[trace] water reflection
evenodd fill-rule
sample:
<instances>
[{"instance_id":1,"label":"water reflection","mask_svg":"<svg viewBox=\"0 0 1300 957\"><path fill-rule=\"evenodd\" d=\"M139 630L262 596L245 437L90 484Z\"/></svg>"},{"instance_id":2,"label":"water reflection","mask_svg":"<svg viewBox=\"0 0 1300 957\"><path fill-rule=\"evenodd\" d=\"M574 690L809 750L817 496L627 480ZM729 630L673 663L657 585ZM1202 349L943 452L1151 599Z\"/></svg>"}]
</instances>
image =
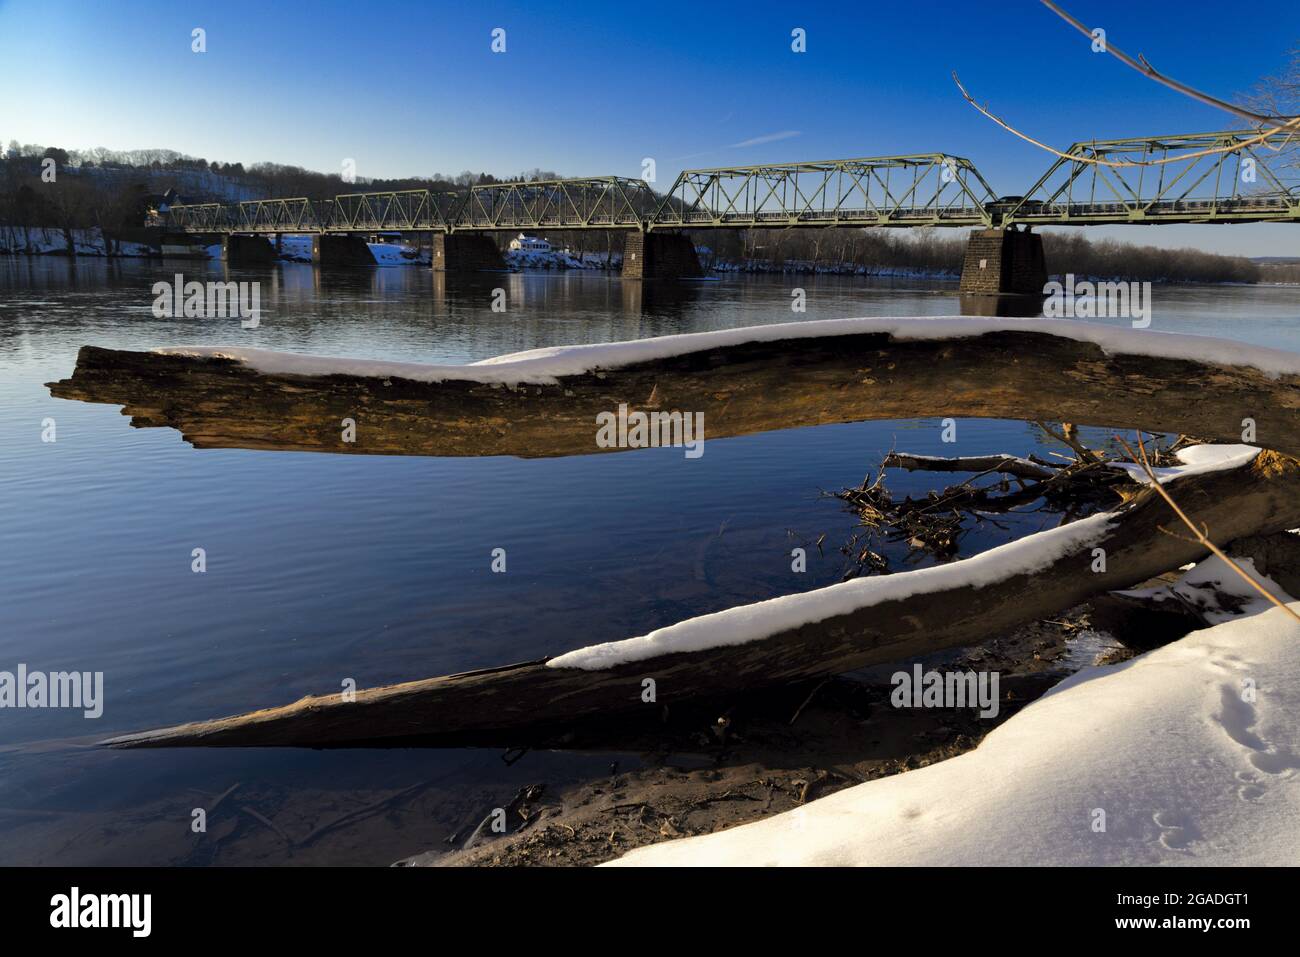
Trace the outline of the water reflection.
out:
<instances>
[{"instance_id":1,"label":"water reflection","mask_svg":"<svg viewBox=\"0 0 1300 957\"><path fill-rule=\"evenodd\" d=\"M962 294L959 298L961 314L970 316L991 317L1032 318L1041 316L1044 297L1040 296L1012 295L974 295Z\"/></svg>"}]
</instances>

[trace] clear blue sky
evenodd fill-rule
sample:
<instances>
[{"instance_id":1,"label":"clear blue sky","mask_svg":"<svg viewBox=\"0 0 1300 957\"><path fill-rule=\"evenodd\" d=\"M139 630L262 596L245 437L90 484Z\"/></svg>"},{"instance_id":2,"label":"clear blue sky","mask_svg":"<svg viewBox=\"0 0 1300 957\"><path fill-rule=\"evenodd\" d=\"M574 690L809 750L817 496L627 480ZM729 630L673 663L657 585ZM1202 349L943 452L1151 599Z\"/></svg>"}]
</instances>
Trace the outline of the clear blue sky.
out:
<instances>
[{"instance_id":1,"label":"clear blue sky","mask_svg":"<svg viewBox=\"0 0 1300 957\"><path fill-rule=\"evenodd\" d=\"M1035 0L921 0L911 3L611 3L253 2L187 3L180 0L0 0L0 140L78 148L167 148L224 162L265 160L331 171L351 157L364 178L483 170L508 175L538 167L568 174L640 175L642 157L655 157L660 189L683 167L939 151L970 157L1000 193L1021 193L1052 159L999 129L961 100L949 75L955 68L975 96L1025 130L1061 148L1078 139L1221 130L1231 118L1155 85L1089 45ZM1115 44L1193 85L1231 99L1283 67L1300 38L1300 1L1263 0L1227 5L1209 0L1063 0L1063 5L1086 23L1104 27ZM1300 226L1130 228L1110 233L1131 240L1247 253L1300 255ZM191 53L191 30L206 29L207 53ZM791 52L791 29L807 31L807 53ZM506 30L506 54L491 52L491 30Z\"/></svg>"}]
</instances>

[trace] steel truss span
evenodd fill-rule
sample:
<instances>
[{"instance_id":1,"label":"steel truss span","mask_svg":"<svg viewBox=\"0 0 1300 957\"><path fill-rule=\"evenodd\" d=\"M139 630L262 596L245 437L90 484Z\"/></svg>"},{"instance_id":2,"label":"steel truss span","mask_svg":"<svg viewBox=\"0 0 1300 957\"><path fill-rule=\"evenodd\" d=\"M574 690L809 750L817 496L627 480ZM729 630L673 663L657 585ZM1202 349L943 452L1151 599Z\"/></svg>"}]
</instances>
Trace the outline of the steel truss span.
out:
<instances>
[{"instance_id":1,"label":"steel truss span","mask_svg":"<svg viewBox=\"0 0 1300 957\"><path fill-rule=\"evenodd\" d=\"M179 232L259 234L299 233L540 231L558 229L635 229L640 231L724 228L864 227L984 227L1177 223L1300 222L1300 175L1295 160L1300 147L1291 134L1262 135L1256 129L1225 132L1080 142L1069 147L1024 195L998 197L970 160L941 153L685 170L663 196L641 179L607 176L486 184L459 191L416 190L343 194L330 199L295 198L171 206L163 225Z\"/></svg>"}]
</instances>

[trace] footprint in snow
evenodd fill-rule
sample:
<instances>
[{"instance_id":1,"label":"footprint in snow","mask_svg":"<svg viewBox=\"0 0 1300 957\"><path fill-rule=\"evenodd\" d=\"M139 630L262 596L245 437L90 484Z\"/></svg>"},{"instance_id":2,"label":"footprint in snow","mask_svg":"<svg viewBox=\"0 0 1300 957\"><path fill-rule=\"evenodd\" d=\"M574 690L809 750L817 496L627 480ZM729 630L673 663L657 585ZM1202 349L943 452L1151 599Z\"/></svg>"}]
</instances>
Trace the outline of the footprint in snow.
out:
<instances>
[{"instance_id":1,"label":"footprint in snow","mask_svg":"<svg viewBox=\"0 0 1300 957\"><path fill-rule=\"evenodd\" d=\"M1169 850L1182 851L1200 838L1200 834L1188 818L1180 812L1160 811L1153 814L1153 822L1162 829L1159 839L1162 846Z\"/></svg>"},{"instance_id":2,"label":"footprint in snow","mask_svg":"<svg viewBox=\"0 0 1300 957\"><path fill-rule=\"evenodd\" d=\"M1233 741L1249 750L1248 760L1256 770L1273 777L1292 778L1300 767L1300 760L1285 747L1281 747L1264 740L1256 731L1258 720L1257 710L1253 704L1242 700L1239 690L1230 683L1220 686L1220 712L1214 716L1225 732Z\"/></svg>"}]
</instances>

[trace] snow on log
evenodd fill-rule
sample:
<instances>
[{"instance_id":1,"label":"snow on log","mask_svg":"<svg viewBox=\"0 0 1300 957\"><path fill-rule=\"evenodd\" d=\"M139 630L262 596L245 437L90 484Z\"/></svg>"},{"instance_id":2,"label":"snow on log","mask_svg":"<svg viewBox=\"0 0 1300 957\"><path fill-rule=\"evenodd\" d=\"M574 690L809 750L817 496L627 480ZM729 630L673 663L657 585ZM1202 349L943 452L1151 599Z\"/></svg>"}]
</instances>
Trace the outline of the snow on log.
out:
<instances>
[{"instance_id":1,"label":"snow on log","mask_svg":"<svg viewBox=\"0 0 1300 957\"><path fill-rule=\"evenodd\" d=\"M1165 503L1148 486L1113 511L1038 533L955 563L886 576L863 578L694 618L644 636L573 651L556 658L360 691L351 702L336 695L305 698L293 704L221 719L119 737L105 743L118 747L230 746L339 746L386 743L528 743L528 734L580 718L659 707L697 695L722 693L854 669L975 643L1108 590L1126 588L1206 555L1197 543L1161 531L1176 521ZM1220 542L1300 526L1300 461L1265 450L1245 461L1183 475L1177 480L1179 504ZM656 703L643 704L644 680L655 680ZM1104 568L1098 570L1097 549L1104 550Z\"/></svg>"},{"instance_id":2,"label":"snow on log","mask_svg":"<svg viewBox=\"0 0 1300 957\"><path fill-rule=\"evenodd\" d=\"M616 413L702 414L706 438L717 438L826 423L935 416L1011 418L1191 434L1225 443L1241 442L1249 419L1258 445L1300 456L1300 355L1226 341L1057 320L961 319L860 319L791 323L609 344L538 350L459 367L336 359L235 348L180 348L137 353L84 346L72 377L49 385L55 397L122 405L137 427L171 426L197 447L454 456L503 455L542 457L618 450L598 444L598 416ZM356 421L354 441L343 441L342 419Z\"/></svg>"}]
</instances>

